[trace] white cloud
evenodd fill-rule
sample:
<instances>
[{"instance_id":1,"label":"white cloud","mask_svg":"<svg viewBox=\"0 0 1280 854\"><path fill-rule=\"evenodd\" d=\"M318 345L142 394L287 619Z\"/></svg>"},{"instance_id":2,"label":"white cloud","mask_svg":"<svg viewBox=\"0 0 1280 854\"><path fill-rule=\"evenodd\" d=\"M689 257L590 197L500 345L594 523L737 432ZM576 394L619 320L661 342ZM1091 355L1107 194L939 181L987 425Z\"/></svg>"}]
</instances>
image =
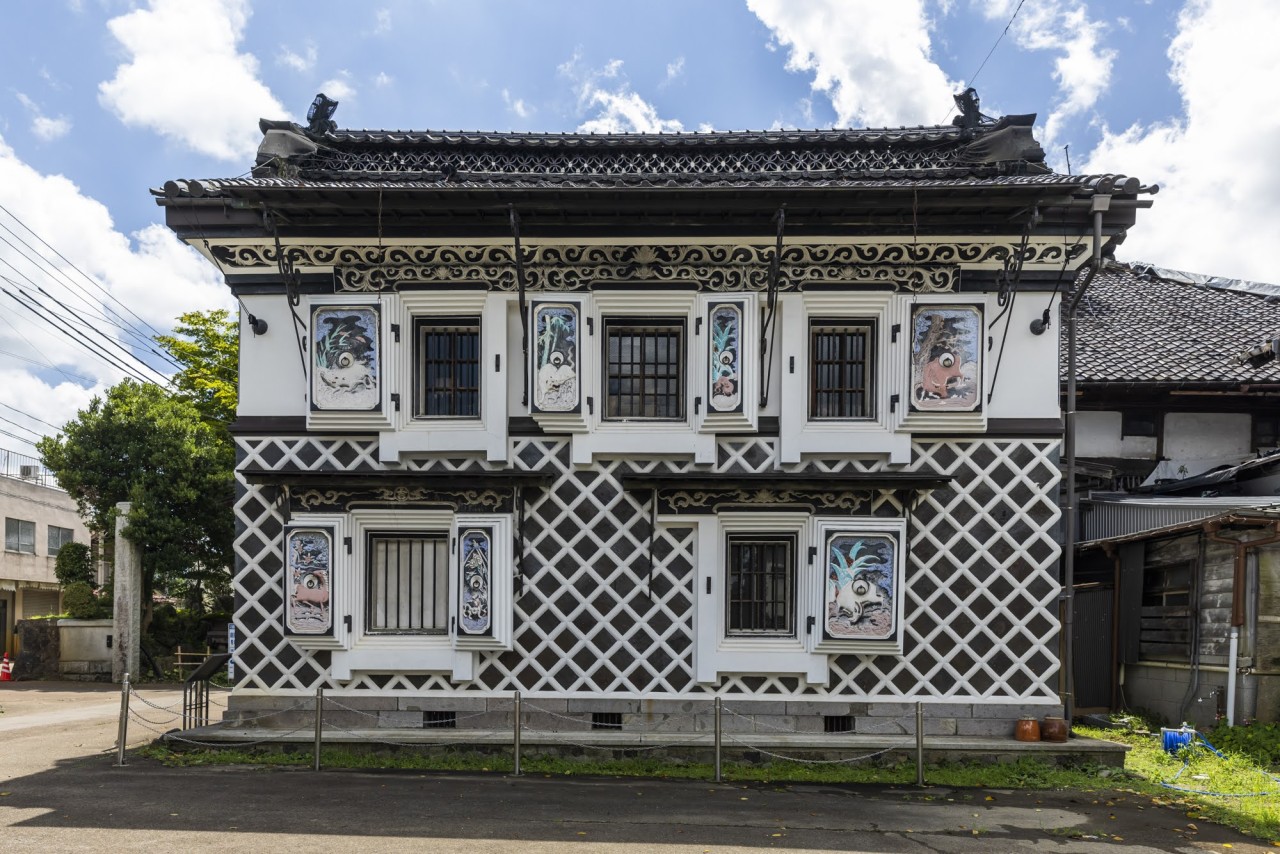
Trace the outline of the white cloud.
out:
<instances>
[{"instance_id":1,"label":"white cloud","mask_svg":"<svg viewBox=\"0 0 1280 854\"><path fill-rule=\"evenodd\" d=\"M379 72L374 79L375 87L382 88L389 86L394 82L394 78L384 72Z\"/></svg>"},{"instance_id":2,"label":"white cloud","mask_svg":"<svg viewBox=\"0 0 1280 854\"><path fill-rule=\"evenodd\" d=\"M53 141L66 135L70 131L72 124L70 120L64 116L52 117L45 115L40 107L33 100L23 93L19 92L15 96L32 115L31 132L44 141Z\"/></svg>"},{"instance_id":3,"label":"white cloud","mask_svg":"<svg viewBox=\"0 0 1280 854\"><path fill-rule=\"evenodd\" d=\"M238 49L249 14L248 0L150 0L149 5L108 21L108 28L128 53L128 60L117 67L114 78L99 85L100 101L127 125L149 128L200 153L222 159L240 161L251 159L261 138L256 124L259 118L287 118L289 114L258 76L258 59Z\"/></svg>"},{"instance_id":4,"label":"white cloud","mask_svg":"<svg viewBox=\"0 0 1280 854\"><path fill-rule=\"evenodd\" d=\"M507 108L519 117L523 119L527 119L536 111L531 107L522 99L518 98L513 98L508 90L504 88L501 92L502 97Z\"/></svg>"},{"instance_id":5,"label":"white cloud","mask_svg":"<svg viewBox=\"0 0 1280 854\"><path fill-rule=\"evenodd\" d=\"M1110 83L1112 68L1117 55L1117 50L1101 46L1107 25L1089 17L1087 5L1079 0L1041 0L1022 7L1010 29L1017 45L1026 50L1055 52L1059 54L1053 61L1053 77L1059 88L1059 97L1045 123L1042 142L1047 151L1056 149L1065 121L1092 110ZM1018 7L1018 0L983 0L984 13L988 19L1006 22Z\"/></svg>"},{"instance_id":6,"label":"white cloud","mask_svg":"<svg viewBox=\"0 0 1280 854\"><path fill-rule=\"evenodd\" d=\"M665 86L670 84L682 76L684 71L685 59L681 56L667 65L665 78L660 85Z\"/></svg>"},{"instance_id":7,"label":"white cloud","mask_svg":"<svg viewBox=\"0 0 1280 854\"><path fill-rule=\"evenodd\" d=\"M340 102L353 100L357 94L356 89L349 83L349 72L341 71L341 76L330 79L321 84L320 90L329 97Z\"/></svg>"},{"instance_id":8,"label":"white cloud","mask_svg":"<svg viewBox=\"0 0 1280 854\"><path fill-rule=\"evenodd\" d=\"M576 130L585 133L608 133L639 132L643 133L676 132L683 130L683 124L678 120L663 119L659 116L656 108L631 89L622 72L623 62L617 59L610 60L602 69L592 70L583 67L580 53L576 52L572 58L558 67L559 72L576 83L579 112L597 111L596 115L580 124Z\"/></svg>"},{"instance_id":9,"label":"white cloud","mask_svg":"<svg viewBox=\"0 0 1280 854\"><path fill-rule=\"evenodd\" d=\"M1135 125L1115 134L1109 128L1084 165L1085 172L1113 172L1135 175L1147 183L1158 182L1162 187L1151 210L1138 212L1137 224L1120 250L1123 257L1199 272L1265 281L1280 281L1274 260L1275 240L1280 231L1280 166L1274 156L1280 145L1280 53L1273 48L1274 34L1280 31L1280 6L1271 0L1191 0L1179 15L1177 34L1170 45L1171 79L1178 85L1185 115L1176 120L1144 126Z\"/></svg>"},{"instance_id":10,"label":"white cloud","mask_svg":"<svg viewBox=\"0 0 1280 854\"><path fill-rule=\"evenodd\" d=\"M286 46L281 45L280 52L276 59L276 63L300 72L310 71L315 65L318 58L318 49L314 44L308 43L302 54L296 53Z\"/></svg>"},{"instance_id":11,"label":"white cloud","mask_svg":"<svg viewBox=\"0 0 1280 854\"><path fill-rule=\"evenodd\" d=\"M838 124L849 126L882 126L935 124L945 116L952 103L951 94L959 88L930 57L930 27L921 0L860 0L748 0L748 6L772 32L773 39L789 49L787 70L813 73L812 89L827 95L836 111Z\"/></svg>"},{"instance_id":12,"label":"white cloud","mask_svg":"<svg viewBox=\"0 0 1280 854\"><path fill-rule=\"evenodd\" d=\"M387 8L382 8L375 11L375 23L374 34L384 34L390 32L392 25L391 11Z\"/></svg>"},{"instance_id":13,"label":"white cloud","mask_svg":"<svg viewBox=\"0 0 1280 854\"><path fill-rule=\"evenodd\" d=\"M168 331L179 313L234 305L214 268L193 250L180 243L168 229L155 223L132 235L132 239L116 230L106 206L84 195L74 183L60 175L43 175L29 166L0 138L0 205L65 256L65 262L44 247L7 214L0 210L0 222L47 258L46 264L36 264L10 246L0 245L0 275L19 284L0 283L11 292L18 286L34 296L36 283L113 340L121 340L122 333L98 319L109 307L141 328L141 324L82 277L72 264L149 324ZM17 306L11 298L0 294L0 400L54 424L64 423L97 392L123 378L123 373L52 330L27 309ZM27 360L55 365L55 369L39 368ZM81 329L77 337L93 338Z\"/></svg>"}]
</instances>

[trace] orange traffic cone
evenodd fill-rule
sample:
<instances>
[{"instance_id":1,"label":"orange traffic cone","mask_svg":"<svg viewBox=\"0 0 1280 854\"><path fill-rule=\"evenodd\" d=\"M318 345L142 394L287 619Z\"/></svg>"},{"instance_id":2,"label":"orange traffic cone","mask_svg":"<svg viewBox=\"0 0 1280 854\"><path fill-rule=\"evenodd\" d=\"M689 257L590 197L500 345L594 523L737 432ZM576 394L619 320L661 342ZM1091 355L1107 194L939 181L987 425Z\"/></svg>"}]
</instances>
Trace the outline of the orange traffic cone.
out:
<instances>
[{"instance_id":1,"label":"orange traffic cone","mask_svg":"<svg viewBox=\"0 0 1280 854\"><path fill-rule=\"evenodd\" d=\"M0 681L12 681L12 672L13 666L9 659L7 651L0 662Z\"/></svg>"}]
</instances>

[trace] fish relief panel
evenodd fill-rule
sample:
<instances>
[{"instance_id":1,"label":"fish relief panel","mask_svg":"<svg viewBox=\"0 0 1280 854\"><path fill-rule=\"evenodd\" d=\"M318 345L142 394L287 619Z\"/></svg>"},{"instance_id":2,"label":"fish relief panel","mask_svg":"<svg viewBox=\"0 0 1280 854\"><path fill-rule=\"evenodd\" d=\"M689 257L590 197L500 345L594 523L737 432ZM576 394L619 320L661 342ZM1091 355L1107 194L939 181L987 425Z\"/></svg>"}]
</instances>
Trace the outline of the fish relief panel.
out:
<instances>
[{"instance_id":1,"label":"fish relief panel","mask_svg":"<svg viewBox=\"0 0 1280 854\"><path fill-rule=\"evenodd\" d=\"M580 358L578 337L579 317L577 305L566 303L535 303L533 310L535 336L534 385L533 406L539 412L579 412Z\"/></svg>"},{"instance_id":2,"label":"fish relief panel","mask_svg":"<svg viewBox=\"0 0 1280 854\"><path fill-rule=\"evenodd\" d=\"M824 637L833 640L891 640L896 634L896 571L898 556L897 540L890 536L835 532L828 536L826 547L828 574L824 604Z\"/></svg>"},{"instance_id":3,"label":"fish relief panel","mask_svg":"<svg viewBox=\"0 0 1280 854\"><path fill-rule=\"evenodd\" d=\"M981 311L975 306L920 305L914 308L912 318L912 381L911 408L915 411L938 411L969 412L979 409L981 400L981 345L983 328Z\"/></svg>"},{"instance_id":4,"label":"fish relief panel","mask_svg":"<svg viewBox=\"0 0 1280 854\"><path fill-rule=\"evenodd\" d=\"M738 303L719 303L710 305L709 314L709 390L708 397L710 410L716 412L738 412L742 410L742 364L741 360L742 308Z\"/></svg>"},{"instance_id":5,"label":"fish relief panel","mask_svg":"<svg viewBox=\"0 0 1280 854\"><path fill-rule=\"evenodd\" d=\"M330 635L333 629L331 591L332 569L332 533L327 528L289 529L285 542L285 621L287 633L307 635Z\"/></svg>"},{"instance_id":6,"label":"fish relief panel","mask_svg":"<svg viewBox=\"0 0 1280 854\"><path fill-rule=\"evenodd\" d=\"M318 306L312 309L311 335L313 352L311 390L311 405L313 410L361 411L379 410L381 401L379 342L379 309L372 306Z\"/></svg>"},{"instance_id":7,"label":"fish relief panel","mask_svg":"<svg viewBox=\"0 0 1280 854\"><path fill-rule=\"evenodd\" d=\"M492 575L491 570L492 538L490 529L469 528L463 531L459 539L459 558L461 570L461 578L459 604L459 624L462 632L469 635L492 635Z\"/></svg>"}]
</instances>

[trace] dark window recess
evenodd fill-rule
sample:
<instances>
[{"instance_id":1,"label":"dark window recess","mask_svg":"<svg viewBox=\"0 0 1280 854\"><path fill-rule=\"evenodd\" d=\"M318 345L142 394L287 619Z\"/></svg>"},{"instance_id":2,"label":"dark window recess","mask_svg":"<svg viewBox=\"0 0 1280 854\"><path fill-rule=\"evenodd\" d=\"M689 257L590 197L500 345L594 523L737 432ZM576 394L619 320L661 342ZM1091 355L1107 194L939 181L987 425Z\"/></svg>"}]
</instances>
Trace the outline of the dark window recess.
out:
<instances>
[{"instance_id":1,"label":"dark window recess","mask_svg":"<svg viewBox=\"0 0 1280 854\"><path fill-rule=\"evenodd\" d=\"M592 714L591 726L593 730L617 730L622 729L622 713L616 713L598 712Z\"/></svg>"},{"instance_id":2,"label":"dark window recess","mask_svg":"<svg viewBox=\"0 0 1280 854\"><path fill-rule=\"evenodd\" d=\"M443 322L419 320L415 325L416 347L414 415L419 418L436 417L472 418L480 416L480 325L478 319L462 319Z\"/></svg>"},{"instance_id":3,"label":"dark window recess","mask_svg":"<svg viewBox=\"0 0 1280 854\"><path fill-rule=\"evenodd\" d=\"M823 725L825 733L849 733L854 731L854 718L850 715L823 715Z\"/></svg>"},{"instance_id":4,"label":"dark window recess","mask_svg":"<svg viewBox=\"0 0 1280 854\"><path fill-rule=\"evenodd\" d=\"M874 417L872 375L873 327L864 321L852 323L815 320L810 329L810 417L814 419L861 419Z\"/></svg>"},{"instance_id":5,"label":"dark window recess","mask_svg":"<svg viewBox=\"0 0 1280 854\"><path fill-rule=\"evenodd\" d=\"M1149 411L1122 411L1121 437L1157 437L1157 414Z\"/></svg>"},{"instance_id":6,"label":"dark window recess","mask_svg":"<svg viewBox=\"0 0 1280 854\"><path fill-rule=\"evenodd\" d=\"M684 420L684 321L662 321L639 324L605 320L605 407L603 415L607 419Z\"/></svg>"},{"instance_id":7,"label":"dark window recess","mask_svg":"<svg viewBox=\"0 0 1280 854\"><path fill-rule=\"evenodd\" d=\"M1190 661L1193 611L1191 605L1193 564L1190 560L1177 563L1147 567L1144 572L1139 637L1139 657L1145 660Z\"/></svg>"},{"instance_id":8,"label":"dark window recess","mask_svg":"<svg viewBox=\"0 0 1280 854\"><path fill-rule=\"evenodd\" d=\"M35 555L35 539L36 525L34 521L6 518L5 523L5 547L6 551L22 552Z\"/></svg>"},{"instance_id":9,"label":"dark window recess","mask_svg":"<svg viewBox=\"0 0 1280 854\"><path fill-rule=\"evenodd\" d=\"M1252 446L1254 450L1280 448L1280 415L1254 414L1252 419L1253 435Z\"/></svg>"},{"instance_id":10,"label":"dark window recess","mask_svg":"<svg viewBox=\"0 0 1280 854\"><path fill-rule=\"evenodd\" d=\"M444 728L451 729L456 729L457 719L457 713L453 711L427 711L423 713L423 728L430 729Z\"/></svg>"},{"instance_id":11,"label":"dark window recess","mask_svg":"<svg viewBox=\"0 0 1280 854\"><path fill-rule=\"evenodd\" d=\"M444 535L417 535L371 534L369 538L369 562L366 580L367 630L376 633L416 633L439 634L446 630L448 605L448 538Z\"/></svg>"},{"instance_id":12,"label":"dark window recess","mask_svg":"<svg viewBox=\"0 0 1280 854\"><path fill-rule=\"evenodd\" d=\"M795 537L787 535L762 536L752 535L731 535L728 539L728 568L727 634L741 636L764 635L794 636L795 571L794 564Z\"/></svg>"}]
</instances>

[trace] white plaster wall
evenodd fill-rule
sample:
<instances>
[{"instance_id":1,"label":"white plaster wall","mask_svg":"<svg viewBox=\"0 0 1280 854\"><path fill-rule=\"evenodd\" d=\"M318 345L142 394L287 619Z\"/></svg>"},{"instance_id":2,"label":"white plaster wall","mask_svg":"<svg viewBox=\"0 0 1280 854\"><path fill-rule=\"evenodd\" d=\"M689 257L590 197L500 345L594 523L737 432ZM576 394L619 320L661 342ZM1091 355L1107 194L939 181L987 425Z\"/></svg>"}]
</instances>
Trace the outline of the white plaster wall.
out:
<instances>
[{"instance_id":1,"label":"white plaster wall","mask_svg":"<svg viewBox=\"0 0 1280 854\"><path fill-rule=\"evenodd\" d=\"M1054 324L1042 335L1034 335L1030 330L1031 322L1040 318L1049 301L1048 294L1024 293L1017 298L1012 307L996 324L991 321L1002 310L991 296L985 309L992 346L984 353L988 363L988 393L994 392L987 406L988 418L1045 419L1061 416L1058 386L1058 360L1057 299L1053 303L1050 313Z\"/></svg>"},{"instance_id":2,"label":"white plaster wall","mask_svg":"<svg viewBox=\"0 0 1280 854\"><path fill-rule=\"evenodd\" d=\"M246 295L242 299L249 312L268 322L268 329L264 335L254 335L248 324L246 311L241 310L240 359L240 384L237 413L241 416L306 416L306 381L298 348L297 333L287 300L283 294L267 295ZM308 311L305 298L295 310L305 323Z\"/></svg>"},{"instance_id":3,"label":"white plaster wall","mask_svg":"<svg viewBox=\"0 0 1280 854\"><path fill-rule=\"evenodd\" d=\"M1251 420L1249 414L1237 413L1167 413L1164 422L1164 456L1172 460L1188 459L1193 460L1251 455Z\"/></svg>"},{"instance_id":4,"label":"white plaster wall","mask_svg":"<svg viewBox=\"0 0 1280 854\"><path fill-rule=\"evenodd\" d=\"M1155 459L1157 443L1156 437L1129 436L1122 437L1122 414L1117 411L1079 411L1076 416L1077 453L1082 457L1103 457L1133 459Z\"/></svg>"}]
</instances>

